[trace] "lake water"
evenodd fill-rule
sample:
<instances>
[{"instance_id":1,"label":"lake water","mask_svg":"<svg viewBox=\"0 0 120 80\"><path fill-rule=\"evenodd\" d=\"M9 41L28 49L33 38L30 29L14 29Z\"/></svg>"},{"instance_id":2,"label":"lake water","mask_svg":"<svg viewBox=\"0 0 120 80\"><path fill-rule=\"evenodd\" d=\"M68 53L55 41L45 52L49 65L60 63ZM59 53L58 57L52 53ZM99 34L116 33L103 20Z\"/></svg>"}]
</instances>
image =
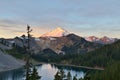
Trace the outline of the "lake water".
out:
<instances>
[{"instance_id":1,"label":"lake water","mask_svg":"<svg viewBox=\"0 0 120 80\"><path fill-rule=\"evenodd\" d=\"M54 75L56 74L58 70L63 69L67 75L68 72L71 72L72 77L73 76L77 75L78 78L80 78L84 77L85 73L87 70L87 69L80 68L67 66L61 66L50 64L43 64L36 66L38 72L41 77L42 75L41 80L54 80ZM0 80L25 80L25 72L24 68L22 68L20 69L14 70L5 72L1 72L0 75Z\"/></svg>"}]
</instances>

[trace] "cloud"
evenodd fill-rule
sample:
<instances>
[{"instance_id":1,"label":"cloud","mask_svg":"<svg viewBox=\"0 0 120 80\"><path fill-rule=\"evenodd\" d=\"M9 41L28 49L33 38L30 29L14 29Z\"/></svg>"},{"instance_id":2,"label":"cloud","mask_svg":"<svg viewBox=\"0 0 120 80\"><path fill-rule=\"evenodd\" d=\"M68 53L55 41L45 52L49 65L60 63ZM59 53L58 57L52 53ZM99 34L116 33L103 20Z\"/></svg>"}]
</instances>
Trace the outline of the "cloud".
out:
<instances>
[{"instance_id":1,"label":"cloud","mask_svg":"<svg viewBox=\"0 0 120 80\"><path fill-rule=\"evenodd\" d=\"M23 24L18 22L16 22L9 20L0 20L0 37L10 37L21 36L22 34L26 34L26 32L27 24ZM32 33L31 34L36 37L41 37L39 36L45 33L50 30L55 29L53 28L58 26L53 25L55 26L45 25L47 24L42 25L44 24L40 25L34 25L28 24L32 27L30 28L33 29Z\"/></svg>"},{"instance_id":2,"label":"cloud","mask_svg":"<svg viewBox=\"0 0 120 80\"><path fill-rule=\"evenodd\" d=\"M0 29L2 30L0 33L5 33L3 34L14 36L14 35L26 33L26 25L29 24L33 29L32 35L33 34L38 36L51 30L57 27L58 26L60 26L68 30L69 31L79 34L82 34L87 35L92 33L93 34L100 35L98 34L103 33L102 35L110 33L108 34L111 34L116 32L118 33L119 32L120 20L120 15L119 17L120 12L119 7L120 9L120 1L118 0L34 0L36 1L30 0L22 0L18 1L14 0L9 1L5 0L1 0L0 3L0 13L1 11L0 18Z\"/></svg>"}]
</instances>

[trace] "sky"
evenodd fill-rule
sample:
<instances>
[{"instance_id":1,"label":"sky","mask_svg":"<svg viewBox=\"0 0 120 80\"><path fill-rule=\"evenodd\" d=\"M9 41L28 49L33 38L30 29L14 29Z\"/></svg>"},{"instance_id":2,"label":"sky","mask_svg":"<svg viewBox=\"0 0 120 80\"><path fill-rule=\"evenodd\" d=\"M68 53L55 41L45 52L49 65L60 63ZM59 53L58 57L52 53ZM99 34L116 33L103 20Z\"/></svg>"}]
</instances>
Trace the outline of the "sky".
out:
<instances>
[{"instance_id":1,"label":"sky","mask_svg":"<svg viewBox=\"0 0 120 80\"><path fill-rule=\"evenodd\" d=\"M58 27L61 27L72 33L74 33L80 36L86 37L89 36L95 36L99 37L106 36L111 37L120 38L120 0L0 0L0 37L8 38L12 38L16 36L19 36L26 33L26 27L28 23L34 31L31 34L36 37L38 37L43 34L52 30Z\"/></svg>"}]
</instances>

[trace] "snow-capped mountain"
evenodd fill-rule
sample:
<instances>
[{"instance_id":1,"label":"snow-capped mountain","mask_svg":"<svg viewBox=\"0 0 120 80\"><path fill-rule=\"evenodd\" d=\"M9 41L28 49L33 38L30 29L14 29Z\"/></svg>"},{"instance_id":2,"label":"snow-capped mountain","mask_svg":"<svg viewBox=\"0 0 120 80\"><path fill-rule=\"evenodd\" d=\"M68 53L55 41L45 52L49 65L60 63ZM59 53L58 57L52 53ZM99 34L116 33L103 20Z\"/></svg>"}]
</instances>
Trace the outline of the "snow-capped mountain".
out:
<instances>
[{"instance_id":1,"label":"snow-capped mountain","mask_svg":"<svg viewBox=\"0 0 120 80\"><path fill-rule=\"evenodd\" d=\"M100 37L100 41L101 41L106 44L110 44L113 43L119 39L114 38L110 38L106 36L105 36L101 38Z\"/></svg>"},{"instance_id":2,"label":"snow-capped mountain","mask_svg":"<svg viewBox=\"0 0 120 80\"><path fill-rule=\"evenodd\" d=\"M94 36L91 36L89 37L84 38L88 41L92 42L97 41L100 39Z\"/></svg>"},{"instance_id":3,"label":"snow-capped mountain","mask_svg":"<svg viewBox=\"0 0 120 80\"><path fill-rule=\"evenodd\" d=\"M40 45L42 51L46 49L50 49L59 54L72 53L83 53L88 52L100 47L102 45L97 43L92 43L84 39L84 37L81 37L73 33L70 33L64 29L59 27L60 28L57 28L50 32L46 33L39 37L39 42L37 39L37 44Z\"/></svg>"},{"instance_id":4,"label":"snow-capped mountain","mask_svg":"<svg viewBox=\"0 0 120 80\"><path fill-rule=\"evenodd\" d=\"M41 36L39 37L59 37L66 36L70 34L69 32L62 28L59 27L55 29L54 30L44 34Z\"/></svg>"},{"instance_id":5,"label":"snow-capped mountain","mask_svg":"<svg viewBox=\"0 0 120 80\"><path fill-rule=\"evenodd\" d=\"M96 49L106 44L109 44L114 42L118 39L110 38L105 36L105 37L100 38L93 36L92 36L85 38L80 36L73 33L70 33L62 28L56 28L56 29L50 32L46 33L41 36L37 38L31 37L31 48L34 52L34 53L38 54L36 53L44 53L44 49L46 52L46 48L48 52L49 50L50 49L56 53L59 54L63 53L61 54L77 53L84 53L95 50ZM15 40L15 44L21 47L26 46L26 43L25 45L27 38L26 36L20 36L22 37L17 37L13 40ZM23 44L24 42L24 46Z\"/></svg>"},{"instance_id":6,"label":"snow-capped mountain","mask_svg":"<svg viewBox=\"0 0 120 80\"><path fill-rule=\"evenodd\" d=\"M106 36L105 36L101 38L95 37L96 36L92 36L84 38L88 41L97 43L104 44L110 44L115 42L119 39L114 38L110 38Z\"/></svg>"}]
</instances>

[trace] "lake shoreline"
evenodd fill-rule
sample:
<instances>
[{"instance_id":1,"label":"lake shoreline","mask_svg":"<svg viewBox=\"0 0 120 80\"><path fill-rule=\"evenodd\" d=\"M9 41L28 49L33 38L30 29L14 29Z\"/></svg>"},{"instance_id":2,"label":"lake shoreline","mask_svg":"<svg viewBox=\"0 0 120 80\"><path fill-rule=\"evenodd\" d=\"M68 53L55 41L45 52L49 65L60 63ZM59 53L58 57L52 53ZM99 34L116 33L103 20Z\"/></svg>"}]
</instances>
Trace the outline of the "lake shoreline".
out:
<instances>
[{"instance_id":1,"label":"lake shoreline","mask_svg":"<svg viewBox=\"0 0 120 80\"><path fill-rule=\"evenodd\" d=\"M63 71L64 69L66 76L68 72L70 72L72 77L75 77L73 76L77 75L77 78L83 78L84 77L87 70L88 69L83 69L79 68L81 69L72 67L69 66L67 67L58 66L50 64L44 63L40 64L42 63L38 64L40 65L36 65L37 73L38 71L39 76L41 76L41 80L54 80L54 76L57 72L57 71L61 70L62 67ZM9 71L0 73L0 80L9 80L7 79L12 80L24 80L25 78L25 74L26 70L24 68L20 68L20 69Z\"/></svg>"},{"instance_id":2,"label":"lake shoreline","mask_svg":"<svg viewBox=\"0 0 120 80\"><path fill-rule=\"evenodd\" d=\"M85 66L80 66L71 64L67 64L55 63L50 63L40 62L36 65L43 64L52 64L62 66L66 66L75 67L88 69L95 70L104 70L104 68L95 67L97 68Z\"/></svg>"},{"instance_id":3,"label":"lake shoreline","mask_svg":"<svg viewBox=\"0 0 120 80\"><path fill-rule=\"evenodd\" d=\"M65 64L57 63L49 63L43 62L39 62L33 65L47 64L52 64L62 66L68 66L73 67L82 68L94 70L104 70L104 68L97 68L85 66L81 66L69 64ZM0 69L0 73L3 72L14 70L19 69L25 66L23 64L22 66L11 68L6 68Z\"/></svg>"},{"instance_id":4,"label":"lake shoreline","mask_svg":"<svg viewBox=\"0 0 120 80\"><path fill-rule=\"evenodd\" d=\"M0 69L0 73L10 71L19 69L23 67L24 67L24 65L22 66L11 68L4 68Z\"/></svg>"},{"instance_id":5,"label":"lake shoreline","mask_svg":"<svg viewBox=\"0 0 120 80\"><path fill-rule=\"evenodd\" d=\"M68 66L75 67L88 69L95 70L105 70L102 68L96 68L85 66L80 66L69 64L58 64L54 63L54 64L62 66Z\"/></svg>"}]
</instances>

